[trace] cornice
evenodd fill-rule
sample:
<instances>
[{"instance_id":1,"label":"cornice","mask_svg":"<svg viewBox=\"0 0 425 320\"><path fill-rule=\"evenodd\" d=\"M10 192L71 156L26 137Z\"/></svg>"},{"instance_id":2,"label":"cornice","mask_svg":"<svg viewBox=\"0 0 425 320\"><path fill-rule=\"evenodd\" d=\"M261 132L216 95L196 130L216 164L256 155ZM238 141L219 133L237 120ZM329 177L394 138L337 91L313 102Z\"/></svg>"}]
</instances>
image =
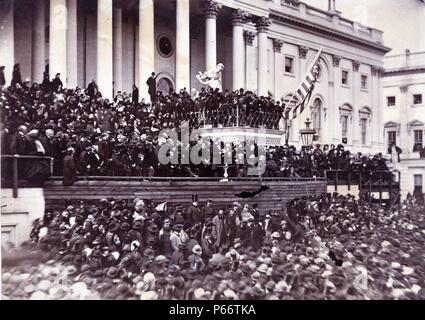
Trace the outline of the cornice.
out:
<instances>
[{"instance_id":1,"label":"cornice","mask_svg":"<svg viewBox=\"0 0 425 320\"><path fill-rule=\"evenodd\" d=\"M308 21L298 17L293 17L286 15L282 13L274 11L270 13L270 18L281 23L297 27L303 30L310 30L319 34L325 35L329 37L338 39L349 43L371 48L377 51L384 53L391 51L391 48L385 46L378 43L357 37L331 28Z\"/></svg>"}]
</instances>

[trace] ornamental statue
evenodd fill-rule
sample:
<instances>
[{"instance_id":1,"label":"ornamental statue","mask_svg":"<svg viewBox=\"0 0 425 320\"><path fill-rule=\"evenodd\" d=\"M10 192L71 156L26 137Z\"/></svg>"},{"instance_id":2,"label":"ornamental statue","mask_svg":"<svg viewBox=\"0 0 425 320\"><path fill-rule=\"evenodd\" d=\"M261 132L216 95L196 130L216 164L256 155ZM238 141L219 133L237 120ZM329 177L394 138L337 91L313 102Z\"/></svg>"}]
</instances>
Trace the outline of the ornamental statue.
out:
<instances>
[{"instance_id":1,"label":"ornamental statue","mask_svg":"<svg viewBox=\"0 0 425 320\"><path fill-rule=\"evenodd\" d=\"M222 92L222 72L224 69L224 65L220 62L214 69L207 71L203 73L200 70L196 76L196 77L200 83L204 85L208 85L210 87L214 90L217 89Z\"/></svg>"}]
</instances>

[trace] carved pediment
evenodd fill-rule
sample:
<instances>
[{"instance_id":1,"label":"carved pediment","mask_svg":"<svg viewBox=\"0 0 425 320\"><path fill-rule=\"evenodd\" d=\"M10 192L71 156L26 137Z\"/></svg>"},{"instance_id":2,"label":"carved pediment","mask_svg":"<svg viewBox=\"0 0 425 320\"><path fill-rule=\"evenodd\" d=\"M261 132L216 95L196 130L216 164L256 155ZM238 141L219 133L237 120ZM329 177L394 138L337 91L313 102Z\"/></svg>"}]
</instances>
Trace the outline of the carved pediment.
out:
<instances>
[{"instance_id":1,"label":"carved pediment","mask_svg":"<svg viewBox=\"0 0 425 320\"><path fill-rule=\"evenodd\" d=\"M400 126L400 124L399 123L390 121L390 122L385 123L384 127L387 128L399 128Z\"/></svg>"}]
</instances>

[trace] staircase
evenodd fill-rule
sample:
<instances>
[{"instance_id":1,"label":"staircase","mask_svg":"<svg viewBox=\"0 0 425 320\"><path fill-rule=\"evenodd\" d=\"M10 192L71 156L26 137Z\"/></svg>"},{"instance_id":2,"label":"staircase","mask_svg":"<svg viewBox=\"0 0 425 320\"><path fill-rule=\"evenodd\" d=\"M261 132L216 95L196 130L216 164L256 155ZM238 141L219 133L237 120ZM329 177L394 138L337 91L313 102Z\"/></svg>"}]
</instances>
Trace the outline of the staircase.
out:
<instances>
[{"instance_id":1,"label":"staircase","mask_svg":"<svg viewBox=\"0 0 425 320\"><path fill-rule=\"evenodd\" d=\"M225 182L221 182L214 178L154 178L144 179L104 177L92 178L80 179L72 186L63 186L60 178L55 178L45 183L44 194L47 209L61 208L70 203L76 203L80 201L97 203L100 199L110 197L131 200L138 198L151 201L156 204L166 202L171 206L191 204L192 196L197 196L201 205L209 199L213 200L215 208L231 206L233 202L256 204L260 210L274 210L280 208L293 198L314 195L319 195L326 192L326 179L280 179L268 178L260 179L241 178ZM244 192L251 193L259 190L263 185L270 188L252 197L244 198L236 195Z\"/></svg>"}]
</instances>

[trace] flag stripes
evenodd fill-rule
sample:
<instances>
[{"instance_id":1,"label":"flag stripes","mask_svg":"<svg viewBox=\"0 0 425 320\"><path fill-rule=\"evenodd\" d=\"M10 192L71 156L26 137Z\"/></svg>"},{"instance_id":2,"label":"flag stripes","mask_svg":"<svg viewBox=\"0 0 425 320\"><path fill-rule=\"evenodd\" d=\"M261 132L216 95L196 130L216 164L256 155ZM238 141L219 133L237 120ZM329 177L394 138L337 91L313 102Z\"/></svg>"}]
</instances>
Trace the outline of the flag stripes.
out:
<instances>
[{"instance_id":1,"label":"flag stripes","mask_svg":"<svg viewBox=\"0 0 425 320\"><path fill-rule=\"evenodd\" d=\"M319 65L322 48L321 48L311 63L304 78L304 79L292 95L290 99L284 99L283 101L285 105L285 116L288 120L290 119L294 119L297 117L297 113L300 114L304 111L305 108L308 104L312 96L317 79L318 75L317 69ZM297 112L299 108L299 113Z\"/></svg>"}]
</instances>

